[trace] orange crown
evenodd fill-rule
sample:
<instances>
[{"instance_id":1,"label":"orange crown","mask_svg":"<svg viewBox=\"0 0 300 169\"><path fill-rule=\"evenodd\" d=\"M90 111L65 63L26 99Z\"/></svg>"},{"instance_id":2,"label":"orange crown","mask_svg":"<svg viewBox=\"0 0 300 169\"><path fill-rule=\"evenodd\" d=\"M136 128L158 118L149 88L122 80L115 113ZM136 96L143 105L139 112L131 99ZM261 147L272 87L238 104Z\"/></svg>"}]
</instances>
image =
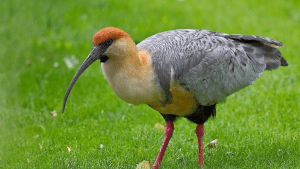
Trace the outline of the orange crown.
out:
<instances>
[{"instance_id":1,"label":"orange crown","mask_svg":"<svg viewBox=\"0 0 300 169\"><path fill-rule=\"evenodd\" d=\"M109 39L115 39L113 40L118 39L123 37L128 38L130 38L130 35L124 31L118 28L112 27L108 27L104 28L100 30L94 35L93 40L92 40L94 45L98 45L105 41Z\"/></svg>"}]
</instances>

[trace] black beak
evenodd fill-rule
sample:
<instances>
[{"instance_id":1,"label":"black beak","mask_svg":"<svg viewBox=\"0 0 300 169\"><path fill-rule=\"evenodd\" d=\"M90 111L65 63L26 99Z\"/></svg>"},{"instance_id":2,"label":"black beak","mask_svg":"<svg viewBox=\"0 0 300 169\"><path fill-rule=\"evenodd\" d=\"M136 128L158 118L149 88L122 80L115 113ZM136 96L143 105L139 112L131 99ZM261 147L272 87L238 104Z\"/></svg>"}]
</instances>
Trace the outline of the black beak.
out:
<instances>
[{"instance_id":1,"label":"black beak","mask_svg":"<svg viewBox=\"0 0 300 169\"><path fill-rule=\"evenodd\" d=\"M72 88L75 83L79 77L92 63L98 59L100 59L101 62L108 59L107 56L101 54L105 53L104 52L101 48L100 46L94 46L91 52L82 64L78 70L75 75L72 79L69 85L65 94L64 100L62 108L62 112L64 112L65 107L67 99Z\"/></svg>"}]
</instances>

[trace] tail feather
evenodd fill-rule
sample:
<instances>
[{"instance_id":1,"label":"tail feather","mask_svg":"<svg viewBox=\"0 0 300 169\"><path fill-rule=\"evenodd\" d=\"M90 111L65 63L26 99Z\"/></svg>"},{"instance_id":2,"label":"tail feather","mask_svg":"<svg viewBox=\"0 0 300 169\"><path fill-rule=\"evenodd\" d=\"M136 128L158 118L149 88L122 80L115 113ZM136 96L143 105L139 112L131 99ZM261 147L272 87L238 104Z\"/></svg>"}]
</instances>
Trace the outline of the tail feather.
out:
<instances>
[{"instance_id":1,"label":"tail feather","mask_svg":"<svg viewBox=\"0 0 300 169\"><path fill-rule=\"evenodd\" d=\"M262 50L264 57L264 58L266 65L266 70L270 70L278 68L281 64L281 58L282 60L281 52L276 48L270 47L272 46L263 45L263 46L259 48L264 49Z\"/></svg>"},{"instance_id":2,"label":"tail feather","mask_svg":"<svg viewBox=\"0 0 300 169\"><path fill-rule=\"evenodd\" d=\"M250 45L253 47L255 47L254 54L261 54L264 56L264 60L266 64L266 70L270 70L278 68L280 66L288 66L288 64L286 60L282 57L281 53L278 49L278 47L283 47L283 43L269 38L257 36L247 35L240 35L236 34L232 35L228 34L222 34L220 33L217 35L221 36L235 40L244 43L245 46Z\"/></svg>"},{"instance_id":3,"label":"tail feather","mask_svg":"<svg viewBox=\"0 0 300 169\"><path fill-rule=\"evenodd\" d=\"M282 57L281 60L281 66L288 66L288 64L286 60Z\"/></svg>"},{"instance_id":4,"label":"tail feather","mask_svg":"<svg viewBox=\"0 0 300 169\"><path fill-rule=\"evenodd\" d=\"M260 47L262 54L263 52L265 62L266 64L266 70L270 70L278 68L280 66L288 66L288 65L287 61L283 58L280 51L276 48L272 47L268 45L264 45Z\"/></svg>"}]
</instances>

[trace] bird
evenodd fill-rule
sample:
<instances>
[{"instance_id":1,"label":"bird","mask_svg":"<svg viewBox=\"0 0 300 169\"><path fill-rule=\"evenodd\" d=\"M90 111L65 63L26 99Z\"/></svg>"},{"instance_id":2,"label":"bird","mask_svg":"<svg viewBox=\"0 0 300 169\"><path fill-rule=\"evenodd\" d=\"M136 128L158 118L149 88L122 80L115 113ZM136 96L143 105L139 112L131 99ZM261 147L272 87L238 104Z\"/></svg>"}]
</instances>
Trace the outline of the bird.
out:
<instances>
[{"instance_id":1,"label":"bird","mask_svg":"<svg viewBox=\"0 0 300 169\"><path fill-rule=\"evenodd\" d=\"M163 142L153 166L156 169L161 166L163 157L174 130L174 121L182 116L197 125L195 131L198 140L199 152L198 164L203 168L203 149L204 123L211 117L216 117L216 105L230 95L254 83L265 70L272 70L282 66L288 66L287 61L282 57L278 47L282 47L283 43L270 38L250 35L232 34L221 33L213 31L198 29L179 29L162 32L155 34L136 44L128 33L119 28L113 27L107 27L96 32L92 39L93 46L91 51L78 70L72 79L66 91L62 108L62 113L64 111L68 97L73 86L81 74L96 60L100 60L103 73L105 78L116 95L124 101L135 105L146 104L151 108L159 112L165 120L164 137Z\"/></svg>"}]
</instances>

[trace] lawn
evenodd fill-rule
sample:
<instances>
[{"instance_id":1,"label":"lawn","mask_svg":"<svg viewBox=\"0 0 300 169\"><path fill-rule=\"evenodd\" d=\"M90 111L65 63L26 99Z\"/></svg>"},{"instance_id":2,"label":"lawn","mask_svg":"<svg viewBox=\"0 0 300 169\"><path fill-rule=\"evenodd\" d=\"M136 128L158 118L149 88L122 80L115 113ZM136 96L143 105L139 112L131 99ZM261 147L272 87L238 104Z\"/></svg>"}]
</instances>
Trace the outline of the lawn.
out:
<instances>
[{"instance_id":1,"label":"lawn","mask_svg":"<svg viewBox=\"0 0 300 169\"><path fill-rule=\"evenodd\" d=\"M69 0L61 1L51 0L37 1L2 0L0 6L0 168L135 168L138 163L144 160L154 162L163 139L163 130L153 127L158 123L165 125L161 115L145 105L133 106L121 100L115 95L102 74L99 62L93 63L78 80L69 97L65 113L60 113L65 91L72 77L92 48L91 40L95 32L102 28L109 26L119 27L128 32L135 41L139 42L149 36L162 31L181 28L206 29L226 33L249 34L269 37L284 42L284 47L280 49L289 66L266 72L252 85L228 97L226 101L217 105L217 117L206 122L204 144L218 138L218 147L204 150L204 168L300 168L300 88L300 63L299 59L300 17L300 3L296 1L270 0L262 1L198 1L176 0L128 1L122 0L114 2L110 0L74 1ZM175 131L165 155L161 168L198 168L197 160L198 156L197 138L194 132L196 125L180 118L175 124ZM67 66L66 60L73 60L73 66ZM50 114L54 111L58 112L56 116Z\"/></svg>"}]
</instances>

